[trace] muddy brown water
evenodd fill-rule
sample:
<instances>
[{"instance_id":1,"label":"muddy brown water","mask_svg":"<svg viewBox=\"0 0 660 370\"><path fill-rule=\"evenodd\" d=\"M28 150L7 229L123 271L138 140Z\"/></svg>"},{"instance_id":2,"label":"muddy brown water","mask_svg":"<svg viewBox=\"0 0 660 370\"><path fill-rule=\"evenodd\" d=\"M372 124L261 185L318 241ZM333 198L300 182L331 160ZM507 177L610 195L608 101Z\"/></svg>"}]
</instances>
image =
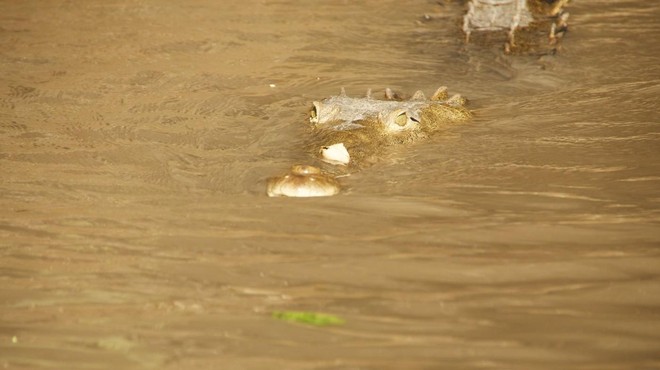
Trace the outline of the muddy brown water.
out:
<instances>
[{"instance_id":1,"label":"muddy brown water","mask_svg":"<svg viewBox=\"0 0 660 370\"><path fill-rule=\"evenodd\" d=\"M65 1L0 1L0 367L14 369L660 369L660 31L660 1L576 1L571 4L571 28L557 57L503 56L499 46L462 45L460 2L400 1ZM468 97L476 118L411 147L396 149L381 162L343 180L347 189L336 197L313 199L272 199L264 195L265 180L309 159L301 149L307 133L306 115L312 101L337 93L341 87L358 96L368 88L431 92L441 84ZM343 326L317 328L274 320L269 314L276 310L321 311L344 317Z\"/></svg>"}]
</instances>

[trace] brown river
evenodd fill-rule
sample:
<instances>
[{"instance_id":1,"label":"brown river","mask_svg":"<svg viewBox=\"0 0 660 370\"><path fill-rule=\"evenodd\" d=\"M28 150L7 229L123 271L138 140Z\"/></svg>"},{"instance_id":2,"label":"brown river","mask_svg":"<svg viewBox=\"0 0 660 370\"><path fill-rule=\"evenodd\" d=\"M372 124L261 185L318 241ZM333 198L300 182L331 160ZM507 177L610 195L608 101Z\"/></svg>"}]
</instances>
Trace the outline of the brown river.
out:
<instances>
[{"instance_id":1,"label":"brown river","mask_svg":"<svg viewBox=\"0 0 660 370\"><path fill-rule=\"evenodd\" d=\"M420 369L660 369L660 1L586 0L569 3L570 27L556 56L503 55L501 45L465 44L460 28L465 5L458 1L154 0L0 1L0 369L291 369L295 370ZM309 133L307 115L312 101L338 94L341 87L356 97L370 88L432 93L440 84L467 97L475 118L413 145L393 149L376 164L342 179L343 193L327 198L270 198L265 195L265 180L311 158L302 148ZM276 320L273 311L323 312L344 318L345 324L321 327Z\"/></svg>"}]
</instances>

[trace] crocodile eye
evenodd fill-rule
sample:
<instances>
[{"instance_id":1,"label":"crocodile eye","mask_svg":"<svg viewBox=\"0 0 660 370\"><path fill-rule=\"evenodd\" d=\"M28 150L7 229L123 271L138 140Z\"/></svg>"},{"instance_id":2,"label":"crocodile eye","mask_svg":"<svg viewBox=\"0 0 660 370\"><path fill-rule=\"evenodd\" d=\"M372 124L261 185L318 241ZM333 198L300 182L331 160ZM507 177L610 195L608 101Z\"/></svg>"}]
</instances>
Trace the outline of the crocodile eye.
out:
<instances>
[{"instance_id":1,"label":"crocodile eye","mask_svg":"<svg viewBox=\"0 0 660 370\"><path fill-rule=\"evenodd\" d=\"M400 114L395 118L394 122L398 125L402 127L406 125L408 120L408 118L405 112Z\"/></svg>"}]
</instances>

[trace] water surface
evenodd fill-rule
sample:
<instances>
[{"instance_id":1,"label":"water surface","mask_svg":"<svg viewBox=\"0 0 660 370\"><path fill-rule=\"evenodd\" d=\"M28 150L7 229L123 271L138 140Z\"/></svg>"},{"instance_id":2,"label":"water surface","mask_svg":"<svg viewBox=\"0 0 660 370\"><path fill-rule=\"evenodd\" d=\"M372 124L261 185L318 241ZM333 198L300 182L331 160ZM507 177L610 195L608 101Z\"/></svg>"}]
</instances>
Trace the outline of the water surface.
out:
<instances>
[{"instance_id":1,"label":"water surface","mask_svg":"<svg viewBox=\"0 0 660 370\"><path fill-rule=\"evenodd\" d=\"M459 22L465 9L459 2L337 1L92 1L53 1L0 2L0 365L10 369L588 369L660 369L660 128L657 116L660 92L660 2L623 0L575 1L570 5L571 27L557 56L505 56L498 45L463 45ZM420 88L430 94L441 84L468 97L476 118L445 130L424 143L394 150L382 162L342 180L347 189L336 197L316 199L274 199L264 196L266 179L310 158L301 148L307 135L306 116L311 102L345 90L353 96L390 87L410 93ZM325 311L347 319L343 327L315 328L272 320L273 310Z\"/></svg>"}]
</instances>

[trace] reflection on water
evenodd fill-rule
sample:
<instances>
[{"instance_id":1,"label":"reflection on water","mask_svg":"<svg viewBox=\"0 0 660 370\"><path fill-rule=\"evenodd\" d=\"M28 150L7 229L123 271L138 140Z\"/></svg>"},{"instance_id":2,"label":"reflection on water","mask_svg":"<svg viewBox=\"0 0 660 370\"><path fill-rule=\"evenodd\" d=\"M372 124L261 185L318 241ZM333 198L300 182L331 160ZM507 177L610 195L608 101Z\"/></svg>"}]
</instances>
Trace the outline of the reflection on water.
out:
<instances>
[{"instance_id":1,"label":"reflection on water","mask_svg":"<svg viewBox=\"0 0 660 370\"><path fill-rule=\"evenodd\" d=\"M498 46L462 45L459 24L463 8L456 2L325 2L313 5L287 1L117 2L26 1L0 3L0 203L1 301L0 360L4 368L413 369L449 368L566 369L660 368L660 270L659 244L660 132L658 125L660 4L627 0L571 3L571 30L555 57L505 57ZM322 199L267 199L263 180L309 158L300 148L306 136L305 117L310 101L337 93L342 85L351 94L361 94L368 88L432 91L442 83L470 98L476 118L410 148L398 148L380 163L343 180L348 190L339 196ZM326 311L346 318L346 326L311 328L271 320L271 310ZM419 21L424 13L433 13L430 21Z\"/></svg>"}]
</instances>

